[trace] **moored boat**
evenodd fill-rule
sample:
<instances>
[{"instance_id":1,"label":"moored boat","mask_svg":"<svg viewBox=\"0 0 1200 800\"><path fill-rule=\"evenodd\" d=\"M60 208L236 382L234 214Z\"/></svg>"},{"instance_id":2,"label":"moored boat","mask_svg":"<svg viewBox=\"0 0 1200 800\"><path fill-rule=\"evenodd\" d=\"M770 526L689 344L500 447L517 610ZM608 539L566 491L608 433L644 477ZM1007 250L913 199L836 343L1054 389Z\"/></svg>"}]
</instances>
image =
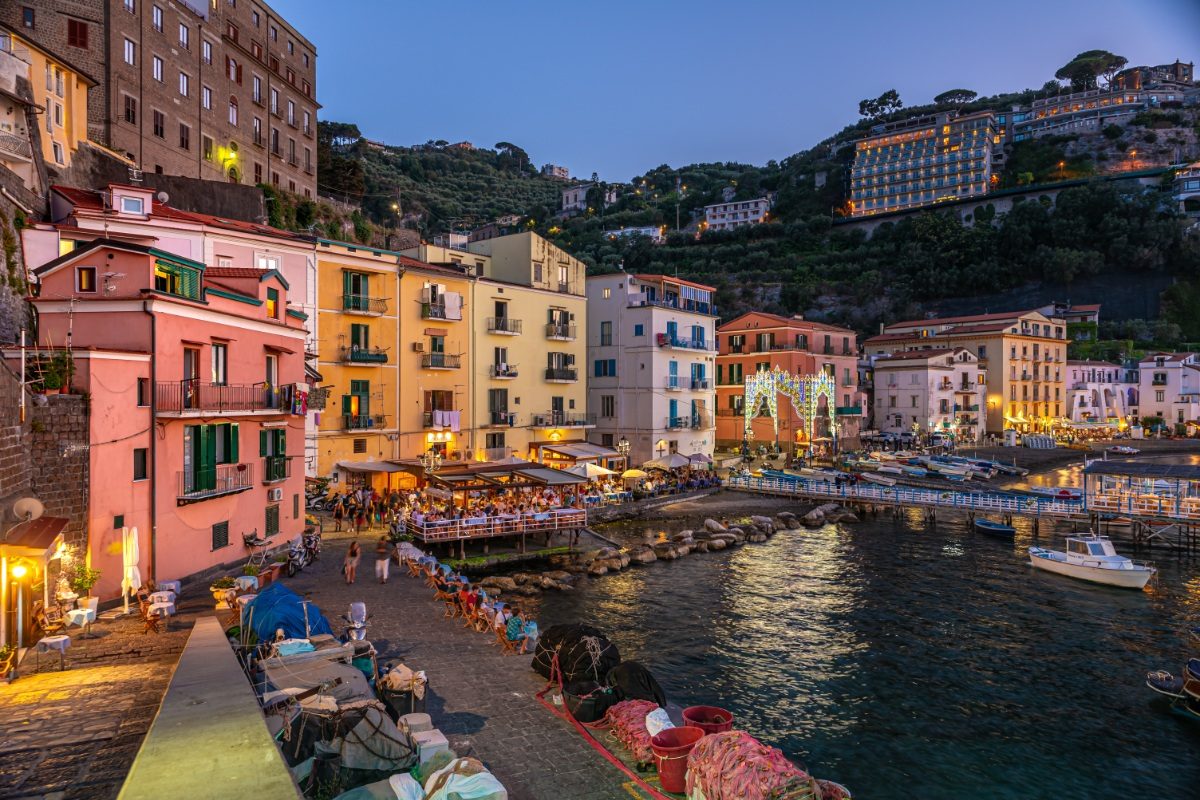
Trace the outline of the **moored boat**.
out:
<instances>
[{"instance_id":1,"label":"moored boat","mask_svg":"<svg viewBox=\"0 0 1200 800\"><path fill-rule=\"evenodd\" d=\"M1011 540L1015 534L1015 528L1012 526L982 518L976 518L974 521L974 529L979 533L997 538L1002 538Z\"/></svg>"},{"instance_id":2,"label":"moored boat","mask_svg":"<svg viewBox=\"0 0 1200 800\"><path fill-rule=\"evenodd\" d=\"M1122 445L1108 447L1108 452L1120 455L1135 455L1141 452L1139 449L1130 446Z\"/></svg>"},{"instance_id":3,"label":"moored boat","mask_svg":"<svg viewBox=\"0 0 1200 800\"><path fill-rule=\"evenodd\" d=\"M1135 561L1117 554L1110 540L1106 537L1089 533L1066 536L1067 551L1055 551L1040 547L1029 547L1030 562L1036 568L1077 579L1124 588L1143 589L1156 572L1156 568L1145 562Z\"/></svg>"},{"instance_id":4,"label":"moored boat","mask_svg":"<svg viewBox=\"0 0 1200 800\"><path fill-rule=\"evenodd\" d=\"M897 482L895 478L888 477L877 473L864 472L859 474L859 478L864 481L888 487L895 486Z\"/></svg>"}]
</instances>

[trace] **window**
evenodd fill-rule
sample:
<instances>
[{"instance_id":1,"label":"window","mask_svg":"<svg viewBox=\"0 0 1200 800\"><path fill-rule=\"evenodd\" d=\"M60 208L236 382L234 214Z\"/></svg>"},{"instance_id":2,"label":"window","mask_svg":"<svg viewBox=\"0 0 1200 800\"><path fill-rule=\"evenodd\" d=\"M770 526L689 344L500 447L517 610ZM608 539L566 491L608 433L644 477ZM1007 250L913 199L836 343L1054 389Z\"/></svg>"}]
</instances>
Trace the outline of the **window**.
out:
<instances>
[{"instance_id":1,"label":"window","mask_svg":"<svg viewBox=\"0 0 1200 800\"><path fill-rule=\"evenodd\" d=\"M600 324L600 346L612 346L612 321L602 321Z\"/></svg>"},{"instance_id":2,"label":"window","mask_svg":"<svg viewBox=\"0 0 1200 800\"><path fill-rule=\"evenodd\" d=\"M212 46L211 42L204 40L202 43L202 59L204 63L212 65Z\"/></svg>"},{"instance_id":3,"label":"window","mask_svg":"<svg viewBox=\"0 0 1200 800\"><path fill-rule=\"evenodd\" d=\"M485 447L490 450L500 449L506 446L505 432L498 432L496 433L487 433L485 436Z\"/></svg>"},{"instance_id":4,"label":"window","mask_svg":"<svg viewBox=\"0 0 1200 800\"><path fill-rule=\"evenodd\" d=\"M1165 396L1165 392L1162 390L1155 390L1155 398L1156 402L1164 402Z\"/></svg>"},{"instance_id":5,"label":"window","mask_svg":"<svg viewBox=\"0 0 1200 800\"><path fill-rule=\"evenodd\" d=\"M152 8L152 25L155 30L161 33L163 30L163 9L155 4Z\"/></svg>"},{"instance_id":6,"label":"window","mask_svg":"<svg viewBox=\"0 0 1200 800\"><path fill-rule=\"evenodd\" d=\"M147 480L148 476L148 448L135 448L133 451L133 481Z\"/></svg>"},{"instance_id":7,"label":"window","mask_svg":"<svg viewBox=\"0 0 1200 800\"><path fill-rule=\"evenodd\" d=\"M600 415L603 417L610 418L615 417L615 395L601 395L601 406Z\"/></svg>"},{"instance_id":8,"label":"window","mask_svg":"<svg viewBox=\"0 0 1200 800\"><path fill-rule=\"evenodd\" d=\"M22 7L22 22L24 27L28 29L33 29L35 26L35 14L34 9L27 7Z\"/></svg>"},{"instance_id":9,"label":"window","mask_svg":"<svg viewBox=\"0 0 1200 800\"><path fill-rule=\"evenodd\" d=\"M287 45L287 50L289 54L294 54L294 43L292 40L288 40Z\"/></svg>"},{"instance_id":10,"label":"window","mask_svg":"<svg viewBox=\"0 0 1200 800\"><path fill-rule=\"evenodd\" d=\"M310 57L308 53L304 53L302 56L302 61L306 69L310 66Z\"/></svg>"},{"instance_id":11,"label":"window","mask_svg":"<svg viewBox=\"0 0 1200 800\"><path fill-rule=\"evenodd\" d=\"M207 110L212 110L212 90L207 85L202 87L201 103L203 108Z\"/></svg>"},{"instance_id":12,"label":"window","mask_svg":"<svg viewBox=\"0 0 1200 800\"><path fill-rule=\"evenodd\" d=\"M210 161L214 160L214 142L212 138L206 135L202 135L202 155L205 160Z\"/></svg>"},{"instance_id":13,"label":"window","mask_svg":"<svg viewBox=\"0 0 1200 800\"><path fill-rule=\"evenodd\" d=\"M161 111L154 110L152 113L153 135L159 138L165 138L165 116Z\"/></svg>"},{"instance_id":14,"label":"window","mask_svg":"<svg viewBox=\"0 0 1200 800\"><path fill-rule=\"evenodd\" d=\"M211 347L211 383L214 385L225 385L227 381L227 345L218 343L213 343Z\"/></svg>"},{"instance_id":15,"label":"window","mask_svg":"<svg viewBox=\"0 0 1200 800\"><path fill-rule=\"evenodd\" d=\"M135 0L123 0L124 7L126 11L132 14L136 13L136 4Z\"/></svg>"},{"instance_id":16,"label":"window","mask_svg":"<svg viewBox=\"0 0 1200 800\"><path fill-rule=\"evenodd\" d=\"M351 347L352 351L369 349L369 334L370 330L368 325L355 323L351 325Z\"/></svg>"},{"instance_id":17,"label":"window","mask_svg":"<svg viewBox=\"0 0 1200 800\"><path fill-rule=\"evenodd\" d=\"M239 32L237 26L230 22L227 25L227 30L226 34L230 40L237 44Z\"/></svg>"},{"instance_id":18,"label":"window","mask_svg":"<svg viewBox=\"0 0 1200 800\"><path fill-rule=\"evenodd\" d=\"M76 292L93 293L96 291L97 268L93 266L76 267Z\"/></svg>"},{"instance_id":19,"label":"window","mask_svg":"<svg viewBox=\"0 0 1200 800\"><path fill-rule=\"evenodd\" d=\"M272 41L277 41L278 35L278 31L276 27L272 25L269 29L270 33L270 37Z\"/></svg>"},{"instance_id":20,"label":"window","mask_svg":"<svg viewBox=\"0 0 1200 800\"><path fill-rule=\"evenodd\" d=\"M288 100L287 103L287 120L289 124L294 126L296 124L295 111L295 106L294 101Z\"/></svg>"},{"instance_id":21,"label":"window","mask_svg":"<svg viewBox=\"0 0 1200 800\"><path fill-rule=\"evenodd\" d=\"M228 117L230 125L234 126L238 126L238 106L236 97L231 97L229 103L229 108Z\"/></svg>"},{"instance_id":22,"label":"window","mask_svg":"<svg viewBox=\"0 0 1200 800\"><path fill-rule=\"evenodd\" d=\"M64 123L64 113L62 104L54 101L54 113L53 115L54 125L61 128Z\"/></svg>"},{"instance_id":23,"label":"window","mask_svg":"<svg viewBox=\"0 0 1200 800\"><path fill-rule=\"evenodd\" d=\"M236 61L230 57L227 57L227 72L229 80L241 85L242 81L242 68Z\"/></svg>"},{"instance_id":24,"label":"window","mask_svg":"<svg viewBox=\"0 0 1200 800\"><path fill-rule=\"evenodd\" d=\"M311 117L310 112L304 110L303 115L303 130L305 134L309 134L311 131Z\"/></svg>"},{"instance_id":25,"label":"window","mask_svg":"<svg viewBox=\"0 0 1200 800\"><path fill-rule=\"evenodd\" d=\"M148 378L140 377L137 380L137 400L136 402L138 407L148 407L150 404L150 383Z\"/></svg>"},{"instance_id":26,"label":"window","mask_svg":"<svg viewBox=\"0 0 1200 800\"><path fill-rule=\"evenodd\" d=\"M616 377L616 359L597 359L594 363L594 377Z\"/></svg>"},{"instance_id":27,"label":"window","mask_svg":"<svg viewBox=\"0 0 1200 800\"><path fill-rule=\"evenodd\" d=\"M366 438L357 438L352 440L352 451L356 454L365 454L367 451Z\"/></svg>"},{"instance_id":28,"label":"window","mask_svg":"<svg viewBox=\"0 0 1200 800\"><path fill-rule=\"evenodd\" d=\"M180 123L179 128L179 147L184 150L190 150L190 128L187 124Z\"/></svg>"},{"instance_id":29,"label":"window","mask_svg":"<svg viewBox=\"0 0 1200 800\"><path fill-rule=\"evenodd\" d=\"M279 95L276 89L272 88L270 91L270 105L269 107L272 114L278 115L279 111Z\"/></svg>"},{"instance_id":30,"label":"window","mask_svg":"<svg viewBox=\"0 0 1200 800\"><path fill-rule=\"evenodd\" d=\"M178 36L179 44L183 49L188 50L190 49L190 29L187 25L180 23Z\"/></svg>"},{"instance_id":31,"label":"window","mask_svg":"<svg viewBox=\"0 0 1200 800\"><path fill-rule=\"evenodd\" d=\"M261 79L258 75L252 75L252 98L255 103L262 103Z\"/></svg>"},{"instance_id":32,"label":"window","mask_svg":"<svg viewBox=\"0 0 1200 800\"><path fill-rule=\"evenodd\" d=\"M278 290L273 288L268 288L267 293L266 309L268 317L273 318L278 318L279 294Z\"/></svg>"},{"instance_id":33,"label":"window","mask_svg":"<svg viewBox=\"0 0 1200 800\"><path fill-rule=\"evenodd\" d=\"M229 521L223 521L212 525L211 534L212 550L217 550L228 546L229 542Z\"/></svg>"},{"instance_id":34,"label":"window","mask_svg":"<svg viewBox=\"0 0 1200 800\"><path fill-rule=\"evenodd\" d=\"M285 76L288 83L294 85L295 83L295 73L291 68L287 68L285 72Z\"/></svg>"},{"instance_id":35,"label":"window","mask_svg":"<svg viewBox=\"0 0 1200 800\"><path fill-rule=\"evenodd\" d=\"M254 168L254 180L255 184L260 184L263 180L263 168L261 163L255 161Z\"/></svg>"},{"instance_id":36,"label":"window","mask_svg":"<svg viewBox=\"0 0 1200 800\"><path fill-rule=\"evenodd\" d=\"M88 46L88 24L78 20L68 19L68 45L86 49Z\"/></svg>"},{"instance_id":37,"label":"window","mask_svg":"<svg viewBox=\"0 0 1200 800\"><path fill-rule=\"evenodd\" d=\"M635 324L633 330L633 336L638 337L644 336L644 324Z\"/></svg>"},{"instance_id":38,"label":"window","mask_svg":"<svg viewBox=\"0 0 1200 800\"><path fill-rule=\"evenodd\" d=\"M256 10L252 10L251 18L252 20L252 24L256 27L260 27L260 13Z\"/></svg>"},{"instance_id":39,"label":"window","mask_svg":"<svg viewBox=\"0 0 1200 800\"><path fill-rule=\"evenodd\" d=\"M121 213L141 214L144 213L144 202L142 197L121 197Z\"/></svg>"},{"instance_id":40,"label":"window","mask_svg":"<svg viewBox=\"0 0 1200 800\"><path fill-rule=\"evenodd\" d=\"M127 65L136 65L136 44L131 40L125 37L124 42L124 60Z\"/></svg>"},{"instance_id":41,"label":"window","mask_svg":"<svg viewBox=\"0 0 1200 800\"><path fill-rule=\"evenodd\" d=\"M179 94L184 97L188 97L190 92L190 77L186 73L180 72L179 75Z\"/></svg>"},{"instance_id":42,"label":"window","mask_svg":"<svg viewBox=\"0 0 1200 800\"><path fill-rule=\"evenodd\" d=\"M266 506L265 521L265 536L268 537L278 535L279 531L279 522L280 512L279 505Z\"/></svg>"}]
</instances>

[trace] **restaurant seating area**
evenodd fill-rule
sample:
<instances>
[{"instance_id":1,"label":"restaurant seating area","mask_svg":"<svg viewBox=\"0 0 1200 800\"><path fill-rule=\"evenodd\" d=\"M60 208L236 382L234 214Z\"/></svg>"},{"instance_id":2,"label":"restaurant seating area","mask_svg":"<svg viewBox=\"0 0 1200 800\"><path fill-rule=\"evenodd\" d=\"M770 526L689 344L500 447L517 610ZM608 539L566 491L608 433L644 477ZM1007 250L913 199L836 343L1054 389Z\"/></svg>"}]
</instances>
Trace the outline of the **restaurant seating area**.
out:
<instances>
[{"instance_id":1,"label":"restaurant seating area","mask_svg":"<svg viewBox=\"0 0 1200 800\"><path fill-rule=\"evenodd\" d=\"M1157 464L1146 462L1094 461L1084 469L1085 503L1087 510L1104 513L1200 520L1200 466Z\"/></svg>"}]
</instances>

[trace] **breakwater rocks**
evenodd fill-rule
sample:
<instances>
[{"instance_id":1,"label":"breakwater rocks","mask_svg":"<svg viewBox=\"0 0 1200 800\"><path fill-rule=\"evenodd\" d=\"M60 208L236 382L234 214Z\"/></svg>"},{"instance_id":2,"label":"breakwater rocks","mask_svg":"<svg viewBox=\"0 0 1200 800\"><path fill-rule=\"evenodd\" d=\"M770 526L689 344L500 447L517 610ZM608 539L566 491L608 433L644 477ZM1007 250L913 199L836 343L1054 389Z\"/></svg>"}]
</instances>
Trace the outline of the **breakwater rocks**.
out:
<instances>
[{"instance_id":1,"label":"breakwater rocks","mask_svg":"<svg viewBox=\"0 0 1200 800\"><path fill-rule=\"evenodd\" d=\"M627 548L605 547L566 554L553 555L547 560L555 569L543 572L516 572L509 575L495 575L482 578L477 581L489 594L507 597L534 596L546 591L571 591L583 577L598 577L636 566L652 564L657 561L672 561L692 554L719 551L737 547L747 543L763 543L780 530L793 530L840 521L857 521L853 514L835 504L827 504L808 513L802 518L790 512L781 512L772 517L755 515L739 525L727 525L715 519L706 519L700 528L681 531L662 541L634 545Z\"/></svg>"}]
</instances>

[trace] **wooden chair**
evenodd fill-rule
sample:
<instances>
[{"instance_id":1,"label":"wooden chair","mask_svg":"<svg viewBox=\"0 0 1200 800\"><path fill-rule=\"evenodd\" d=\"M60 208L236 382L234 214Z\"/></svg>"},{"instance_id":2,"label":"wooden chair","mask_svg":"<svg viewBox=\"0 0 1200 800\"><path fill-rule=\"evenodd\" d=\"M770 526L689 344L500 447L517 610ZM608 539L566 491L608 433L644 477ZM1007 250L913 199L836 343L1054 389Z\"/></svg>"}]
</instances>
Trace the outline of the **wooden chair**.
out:
<instances>
[{"instance_id":1,"label":"wooden chair","mask_svg":"<svg viewBox=\"0 0 1200 800\"><path fill-rule=\"evenodd\" d=\"M66 627L68 621L57 606L47 607L40 601L35 601L31 613L35 626L42 631L44 636L49 636L61 633Z\"/></svg>"},{"instance_id":2,"label":"wooden chair","mask_svg":"<svg viewBox=\"0 0 1200 800\"><path fill-rule=\"evenodd\" d=\"M140 616L144 624L143 634L152 632L156 634L161 633L161 618L150 610L150 605L148 601L139 601L139 610Z\"/></svg>"},{"instance_id":3,"label":"wooden chair","mask_svg":"<svg viewBox=\"0 0 1200 800\"><path fill-rule=\"evenodd\" d=\"M494 628L496 635L496 641L501 647L502 651L502 655L513 654L518 654L517 648L521 640L512 640L508 639L505 626L500 628Z\"/></svg>"}]
</instances>

